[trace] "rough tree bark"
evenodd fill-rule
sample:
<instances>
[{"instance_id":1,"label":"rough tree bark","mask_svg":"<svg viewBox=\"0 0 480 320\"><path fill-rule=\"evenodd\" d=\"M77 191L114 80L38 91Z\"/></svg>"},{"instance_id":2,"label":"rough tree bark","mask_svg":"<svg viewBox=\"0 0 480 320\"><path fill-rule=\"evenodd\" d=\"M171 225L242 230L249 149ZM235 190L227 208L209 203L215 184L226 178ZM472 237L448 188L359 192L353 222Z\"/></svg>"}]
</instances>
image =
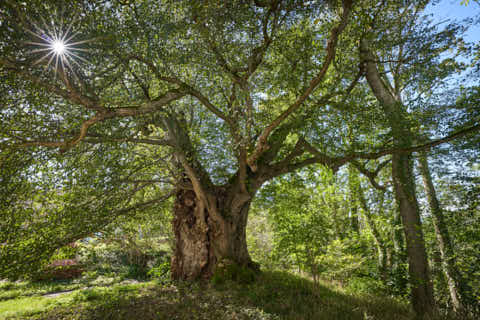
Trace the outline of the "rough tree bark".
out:
<instances>
[{"instance_id":1,"label":"rough tree bark","mask_svg":"<svg viewBox=\"0 0 480 320\"><path fill-rule=\"evenodd\" d=\"M246 239L246 228L250 199L246 197L231 197L223 190L219 188L216 198L217 206L214 210L209 209L209 205L197 196L193 190L181 189L177 191L174 207L174 218L172 223L176 239L176 246L174 255L172 259L172 275L174 279L180 279L189 280L201 278L210 278L215 271L217 264L225 258L237 264L250 268L256 268L248 253Z\"/></svg>"},{"instance_id":2,"label":"rough tree bark","mask_svg":"<svg viewBox=\"0 0 480 320\"><path fill-rule=\"evenodd\" d=\"M420 212L416 196L415 183L411 154L403 154L397 153L392 155L392 174L395 198L399 206L405 235L409 265L409 273L412 295L411 300L413 308L419 317L434 314L435 308L433 293L433 285L431 281L420 216ZM375 55L370 50L368 39L362 39L360 46L361 57L365 67L367 82L380 104L390 125L395 145L403 148L412 146L413 138L401 100L388 89L385 83L389 80L381 76L377 68Z\"/></svg>"},{"instance_id":3,"label":"rough tree bark","mask_svg":"<svg viewBox=\"0 0 480 320\"><path fill-rule=\"evenodd\" d=\"M456 267L455 255L447 226L444 219L443 213L436 195L436 193L429 169L427 157L423 152L418 159L419 167L433 220L433 223L439 249L442 268L446 278L451 299L453 307L456 312L461 312L464 308L461 301L462 293L460 274Z\"/></svg>"},{"instance_id":4,"label":"rough tree bark","mask_svg":"<svg viewBox=\"0 0 480 320\"><path fill-rule=\"evenodd\" d=\"M246 228L248 213L251 201L256 191L262 184L249 176L247 171L239 170L235 178L223 186L218 186L213 184L207 172L199 162L189 136L186 130L187 123L182 118L166 117L163 122L163 127L168 133L169 138L175 146L175 155L179 167L184 173L183 181L179 181L173 210L174 214L172 225L176 240L175 252L172 258L172 278L177 279L191 280L201 278L210 278L215 271L219 262L226 259L235 264L254 269L258 269L249 256L246 240ZM247 189L247 179L250 183Z\"/></svg>"}]
</instances>

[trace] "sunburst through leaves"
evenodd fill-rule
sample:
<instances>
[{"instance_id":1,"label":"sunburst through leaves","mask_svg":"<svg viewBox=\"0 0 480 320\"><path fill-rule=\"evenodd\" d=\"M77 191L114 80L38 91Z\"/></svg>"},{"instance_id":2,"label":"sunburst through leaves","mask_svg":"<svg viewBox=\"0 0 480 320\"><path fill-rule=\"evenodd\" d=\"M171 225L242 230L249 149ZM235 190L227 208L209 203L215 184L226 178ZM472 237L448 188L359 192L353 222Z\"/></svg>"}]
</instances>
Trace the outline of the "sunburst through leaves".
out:
<instances>
[{"instance_id":1,"label":"sunburst through leaves","mask_svg":"<svg viewBox=\"0 0 480 320\"><path fill-rule=\"evenodd\" d=\"M64 73L69 69L75 78L77 77L74 71L74 65L81 69L80 62L89 63L86 59L79 54L90 50L78 46L93 41L94 39L75 41L75 38L79 35L79 31L75 31L73 27L76 19L72 19L69 25L65 24L63 18L51 19L49 23L42 18L42 25L32 23L35 29L26 31L35 37L35 41L28 41L27 44L37 47L30 52L41 56L34 63L34 65L43 64L47 69L53 67L55 77L60 71Z\"/></svg>"}]
</instances>

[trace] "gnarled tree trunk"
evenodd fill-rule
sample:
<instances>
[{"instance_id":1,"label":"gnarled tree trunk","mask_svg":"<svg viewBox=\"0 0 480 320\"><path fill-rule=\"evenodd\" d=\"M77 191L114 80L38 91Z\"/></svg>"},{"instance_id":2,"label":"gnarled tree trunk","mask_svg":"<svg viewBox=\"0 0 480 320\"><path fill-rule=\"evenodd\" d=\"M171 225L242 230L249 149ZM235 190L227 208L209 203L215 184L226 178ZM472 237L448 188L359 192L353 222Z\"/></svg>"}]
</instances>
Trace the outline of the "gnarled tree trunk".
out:
<instances>
[{"instance_id":1,"label":"gnarled tree trunk","mask_svg":"<svg viewBox=\"0 0 480 320\"><path fill-rule=\"evenodd\" d=\"M176 240L176 246L172 261L172 278L188 280L211 277L215 271L218 263L225 258L239 265L250 268L256 268L248 253L246 239L246 231L247 217L250 204L250 198L240 194L229 196L223 189L219 188L216 193L216 199L209 199L216 201L216 208L209 208L209 204L198 197L193 190L178 189L174 206L174 218L172 222Z\"/></svg>"}]
</instances>

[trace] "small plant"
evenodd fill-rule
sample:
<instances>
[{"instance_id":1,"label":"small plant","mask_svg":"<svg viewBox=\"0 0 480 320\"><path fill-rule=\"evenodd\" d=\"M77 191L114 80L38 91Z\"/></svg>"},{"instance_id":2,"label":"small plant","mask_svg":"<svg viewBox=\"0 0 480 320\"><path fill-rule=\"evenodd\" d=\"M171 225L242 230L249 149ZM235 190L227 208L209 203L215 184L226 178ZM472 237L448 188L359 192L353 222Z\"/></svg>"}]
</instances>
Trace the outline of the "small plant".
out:
<instances>
[{"instance_id":1,"label":"small plant","mask_svg":"<svg viewBox=\"0 0 480 320\"><path fill-rule=\"evenodd\" d=\"M171 271L170 273L171 267L170 260L168 259L156 266L151 268L148 272L147 275L151 278L155 279L163 283L166 282L170 281L171 275Z\"/></svg>"}]
</instances>

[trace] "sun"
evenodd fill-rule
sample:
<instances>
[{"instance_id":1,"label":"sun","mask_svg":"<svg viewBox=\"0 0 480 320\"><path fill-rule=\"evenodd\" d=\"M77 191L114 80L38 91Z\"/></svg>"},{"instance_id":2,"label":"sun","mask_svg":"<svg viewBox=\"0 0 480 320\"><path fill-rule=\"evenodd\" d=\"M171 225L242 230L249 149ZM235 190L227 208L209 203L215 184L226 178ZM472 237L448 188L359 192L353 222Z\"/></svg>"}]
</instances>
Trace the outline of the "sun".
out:
<instances>
[{"instance_id":1,"label":"sun","mask_svg":"<svg viewBox=\"0 0 480 320\"><path fill-rule=\"evenodd\" d=\"M51 45L52 50L56 53L54 54L60 55L64 54L66 50L66 47L63 41L61 40L55 40Z\"/></svg>"},{"instance_id":2,"label":"sun","mask_svg":"<svg viewBox=\"0 0 480 320\"><path fill-rule=\"evenodd\" d=\"M83 56L82 52L85 53L89 51L87 48L78 47L96 39L92 39L77 41L73 41L78 37L80 32L75 32L74 27L76 19L72 19L69 25L64 24L62 17L57 19L52 19L48 22L42 19L43 24L38 24L32 23L36 30L25 30L35 38L25 43L35 47L29 52L40 56L32 65L43 64L46 69L53 67L54 74L69 72L76 78L75 69L78 71L81 67L80 62L89 63Z\"/></svg>"}]
</instances>

